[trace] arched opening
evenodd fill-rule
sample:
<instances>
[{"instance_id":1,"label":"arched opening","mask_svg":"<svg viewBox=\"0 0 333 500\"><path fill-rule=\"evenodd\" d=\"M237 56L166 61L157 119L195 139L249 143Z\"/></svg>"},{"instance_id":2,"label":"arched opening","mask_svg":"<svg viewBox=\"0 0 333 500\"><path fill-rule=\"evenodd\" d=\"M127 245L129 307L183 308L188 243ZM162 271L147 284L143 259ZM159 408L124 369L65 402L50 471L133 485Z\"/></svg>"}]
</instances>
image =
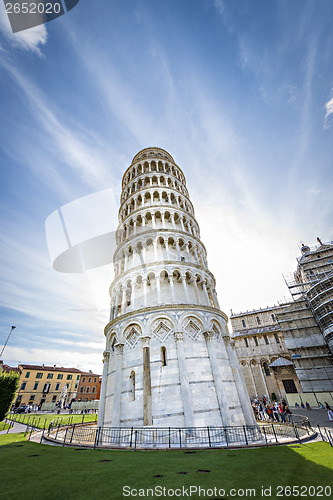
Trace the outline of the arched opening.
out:
<instances>
[{"instance_id":1,"label":"arched opening","mask_svg":"<svg viewBox=\"0 0 333 500\"><path fill-rule=\"evenodd\" d=\"M270 376L271 374L270 375L270 370L268 366L267 362L263 362L263 364L262 365L266 376Z\"/></svg>"},{"instance_id":2,"label":"arched opening","mask_svg":"<svg viewBox=\"0 0 333 500\"><path fill-rule=\"evenodd\" d=\"M166 349L163 345L161 348L161 358L162 366L167 366L167 356Z\"/></svg>"},{"instance_id":3,"label":"arched opening","mask_svg":"<svg viewBox=\"0 0 333 500\"><path fill-rule=\"evenodd\" d=\"M130 375L130 396L132 401L136 400L135 399L135 373L133 370Z\"/></svg>"}]
</instances>

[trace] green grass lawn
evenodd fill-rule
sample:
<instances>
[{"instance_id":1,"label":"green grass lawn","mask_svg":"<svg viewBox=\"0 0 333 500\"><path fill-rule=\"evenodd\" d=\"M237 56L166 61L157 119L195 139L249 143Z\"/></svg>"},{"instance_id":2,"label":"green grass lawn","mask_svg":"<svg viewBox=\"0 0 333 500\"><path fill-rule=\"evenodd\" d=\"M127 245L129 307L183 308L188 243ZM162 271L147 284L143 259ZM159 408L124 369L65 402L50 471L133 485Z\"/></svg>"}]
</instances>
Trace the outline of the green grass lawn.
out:
<instances>
[{"instance_id":1,"label":"green grass lawn","mask_svg":"<svg viewBox=\"0 0 333 500\"><path fill-rule=\"evenodd\" d=\"M50 422L56 423L59 422L63 424L73 423L90 422L95 422L99 416L96 414L56 414L52 413L50 414L11 414L6 418L14 420L18 422L27 423L29 422L34 424L37 428L43 428L45 422L45 429L49 426Z\"/></svg>"},{"instance_id":2,"label":"green grass lawn","mask_svg":"<svg viewBox=\"0 0 333 500\"><path fill-rule=\"evenodd\" d=\"M245 489L255 489L255 498L265 498L262 494L262 487L266 488L273 487L268 498L286 498L286 495L277 496L277 486L333 486L333 450L328 443L319 442L306 444L255 449L227 450L175 451L115 451L57 447L29 442L20 434L0 435L0 459L1 479L0 498L11 499L110 499L119 499L143 496L139 490L158 486L167 490L179 489L182 498L187 496L180 490L184 487L190 493L189 486L210 489L206 498L247 498L251 495L245 493ZM329 498L324 492L311 490L310 494L302 495L302 498ZM202 493L200 496L192 490L192 498L205 498ZM238 494L234 492L230 494L230 489L242 489ZM225 496L218 492L219 488L225 490ZM156 498L151 490L149 497Z\"/></svg>"},{"instance_id":3,"label":"green grass lawn","mask_svg":"<svg viewBox=\"0 0 333 500\"><path fill-rule=\"evenodd\" d=\"M9 425L10 424L5 424L4 422L0 422L0 432L8 429Z\"/></svg>"}]
</instances>

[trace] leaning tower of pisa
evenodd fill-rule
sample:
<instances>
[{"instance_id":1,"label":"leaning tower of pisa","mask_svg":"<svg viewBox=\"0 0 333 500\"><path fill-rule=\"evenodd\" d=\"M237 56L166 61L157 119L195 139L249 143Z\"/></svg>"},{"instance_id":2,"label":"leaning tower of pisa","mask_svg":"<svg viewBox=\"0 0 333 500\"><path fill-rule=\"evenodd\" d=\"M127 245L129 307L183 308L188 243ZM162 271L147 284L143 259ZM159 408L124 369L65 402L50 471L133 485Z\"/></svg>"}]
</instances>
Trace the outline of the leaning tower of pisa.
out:
<instances>
[{"instance_id":1,"label":"leaning tower of pisa","mask_svg":"<svg viewBox=\"0 0 333 500\"><path fill-rule=\"evenodd\" d=\"M114 256L115 277L110 287L111 307L110 320L105 329L106 343L99 413L99 425L116 427L157 426L200 427L204 426L251 425L255 423L247 393L227 327L227 316L220 310L215 289L215 278L208 268L206 250L200 239L200 232L183 173L169 153L162 149L154 147L142 150L135 157L123 176L119 223L116 236L117 246Z\"/></svg>"}]
</instances>

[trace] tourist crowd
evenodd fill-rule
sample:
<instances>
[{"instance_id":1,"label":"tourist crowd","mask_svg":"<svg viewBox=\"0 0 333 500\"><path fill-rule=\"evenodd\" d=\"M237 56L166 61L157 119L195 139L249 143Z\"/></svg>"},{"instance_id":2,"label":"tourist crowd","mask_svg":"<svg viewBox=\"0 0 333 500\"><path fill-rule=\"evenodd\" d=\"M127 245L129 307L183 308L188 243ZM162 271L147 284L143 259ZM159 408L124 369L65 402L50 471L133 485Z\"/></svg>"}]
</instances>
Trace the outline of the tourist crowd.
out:
<instances>
[{"instance_id":1,"label":"tourist crowd","mask_svg":"<svg viewBox=\"0 0 333 500\"><path fill-rule=\"evenodd\" d=\"M286 401L283 399L280 403L276 402L267 402L265 396L262 400L257 398L252 402L252 407L255 414L257 420L265 421L289 423L291 422L291 417L292 413L288 406Z\"/></svg>"}]
</instances>

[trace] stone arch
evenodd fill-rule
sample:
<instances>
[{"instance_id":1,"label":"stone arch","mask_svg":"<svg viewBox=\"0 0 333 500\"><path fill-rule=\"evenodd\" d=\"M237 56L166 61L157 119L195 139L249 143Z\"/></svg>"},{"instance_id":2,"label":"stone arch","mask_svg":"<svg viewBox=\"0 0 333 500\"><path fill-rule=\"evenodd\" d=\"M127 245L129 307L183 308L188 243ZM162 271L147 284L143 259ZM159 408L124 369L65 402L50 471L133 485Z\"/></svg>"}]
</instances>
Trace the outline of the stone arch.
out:
<instances>
[{"instance_id":1,"label":"stone arch","mask_svg":"<svg viewBox=\"0 0 333 500\"><path fill-rule=\"evenodd\" d=\"M142 335L143 330L142 326L138 320L133 321L130 320L124 325L122 337L123 338L123 342L131 348L135 347L139 339Z\"/></svg>"},{"instance_id":2,"label":"stone arch","mask_svg":"<svg viewBox=\"0 0 333 500\"><path fill-rule=\"evenodd\" d=\"M198 315L194 313L190 312L192 313L185 313L182 317L181 321L182 327L182 331L190 338L195 341L197 340L200 334L203 330L203 323L202 318Z\"/></svg>"},{"instance_id":3,"label":"stone arch","mask_svg":"<svg viewBox=\"0 0 333 500\"><path fill-rule=\"evenodd\" d=\"M165 341L168 336L174 332L175 328L174 321L171 315L163 313L158 315L154 316L148 321L147 328L151 332L151 336L157 338L161 343Z\"/></svg>"}]
</instances>

